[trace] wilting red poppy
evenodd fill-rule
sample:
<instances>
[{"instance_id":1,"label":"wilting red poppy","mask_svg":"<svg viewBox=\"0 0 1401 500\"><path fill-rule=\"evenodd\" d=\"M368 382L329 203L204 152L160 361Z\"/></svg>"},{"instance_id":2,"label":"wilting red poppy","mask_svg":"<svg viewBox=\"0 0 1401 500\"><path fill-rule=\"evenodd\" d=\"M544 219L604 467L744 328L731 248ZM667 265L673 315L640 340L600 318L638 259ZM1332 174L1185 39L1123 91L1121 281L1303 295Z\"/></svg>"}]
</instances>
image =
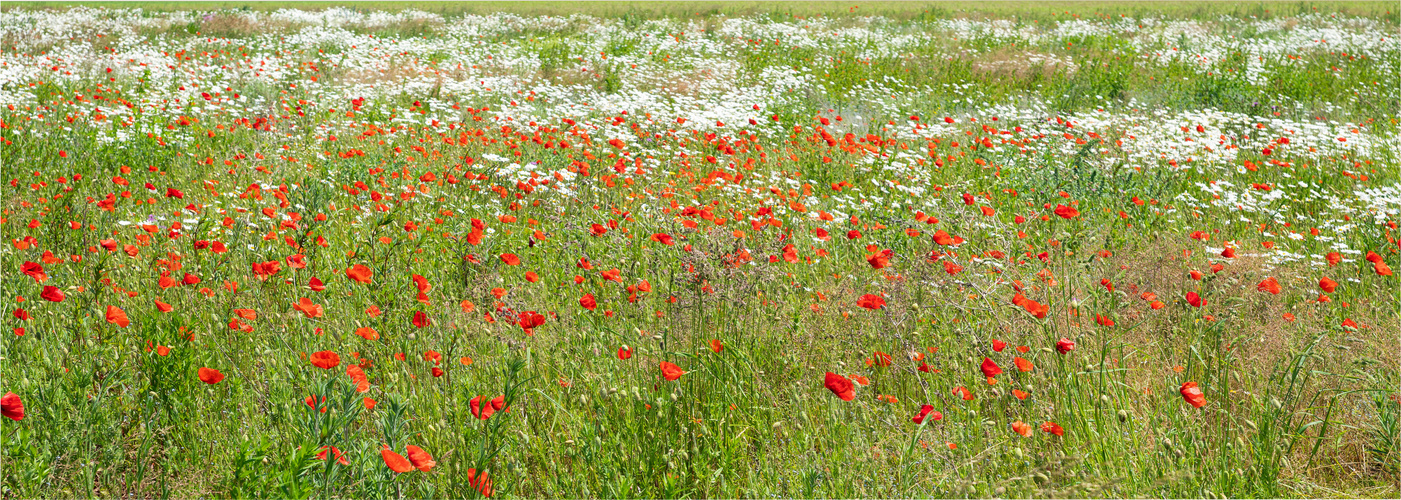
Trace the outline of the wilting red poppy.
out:
<instances>
[{"instance_id":1,"label":"wilting red poppy","mask_svg":"<svg viewBox=\"0 0 1401 500\"><path fill-rule=\"evenodd\" d=\"M414 467L407 459L391 450L386 446L381 451L384 462L390 469L397 473L403 473L412 471Z\"/></svg>"},{"instance_id":2,"label":"wilting red poppy","mask_svg":"<svg viewBox=\"0 0 1401 500\"><path fill-rule=\"evenodd\" d=\"M850 401L854 399L854 383L849 379L831 372L827 372L825 376L824 386L839 398L845 401Z\"/></svg>"},{"instance_id":3,"label":"wilting red poppy","mask_svg":"<svg viewBox=\"0 0 1401 500\"><path fill-rule=\"evenodd\" d=\"M980 367L980 369L985 376L986 377L991 378L1002 373L1001 368L989 358L985 357Z\"/></svg>"},{"instance_id":4,"label":"wilting red poppy","mask_svg":"<svg viewBox=\"0 0 1401 500\"><path fill-rule=\"evenodd\" d=\"M346 270L346 276L352 280L364 284L368 284L372 282L373 273L369 267L357 263Z\"/></svg>"},{"instance_id":5,"label":"wilting red poppy","mask_svg":"<svg viewBox=\"0 0 1401 500\"><path fill-rule=\"evenodd\" d=\"M1184 382L1180 388L1180 392L1186 402L1197 408L1204 406L1206 402L1204 395L1196 382Z\"/></svg>"},{"instance_id":6,"label":"wilting red poppy","mask_svg":"<svg viewBox=\"0 0 1401 500\"><path fill-rule=\"evenodd\" d=\"M16 394L12 392L8 392L2 397L0 397L0 412L3 416L16 421L22 420L25 416L25 411L23 403L20 397Z\"/></svg>"},{"instance_id":7,"label":"wilting red poppy","mask_svg":"<svg viewBox=\"0 0 1401 500\"><path fill-rule=\"evenodd\" d=\"M660 368L665 379L669 381L674 381L681 377L685 372L678 366L669 362L663 361L660 364Z\"/></svg>"},{"instance_id":8,"label":"wilting red poppy","mask_svg":"<svg viewBox=\"0 0 1401 500\"><path fill-rule=\"evenodd\" d=\"M222 373L215 369L204 367L198 369L198 378L203 382L210 385L216 384L223 380L225 377Z\"/></svg>"},{"instance_id":9,"label":"wilting red poppy","mask_svg":"<svg viewBox=\"0 0 1401 500\"><path fill-rule=\"evenodd\" d=\"M1033 429L1031 426L1020 421L1015 421L1011 423L1012 429L1018 434L1024 437L1029 437L1032 435Z\"/></svg>"},{"instance_id":10,"label":"wilting red poppy","mask_svg":"<svg viewBox=\"0 0 1401 500\"><path fill-rule=\"evenodd\" d=\"M1200 296L1195 292L1187 292L1186 297L1187 302L1192 306L1198 308L1202 307L1204 304L1204 302Z\"/></svg>"},{"instance_id":11,"label":"wilting red poppy","mask_svg":"<svg viewBox=\"0 0 1401 500\"><path fill-rule=\"evenodd\" d=\"M940 421L944 416L939 412L933 411L934 407L926 404L922 406L920 412L911 420L916 424L923 424L927 416L932 421Z\"/></svg>"},{"instance_id":12,"label":"wilting red poppy","mask_svg":"<svg viewBox=\"0 0 1401 500\"><path fill-rule=\"evenodd\" d=\"M107 307L105 316L108 323L116 324L118 326L124 328L128 326L130 322L126 314L122 309L109 305Z\"/></svg>"},{"instance_id":13,"label":"wilting red poppy","mask_svg":"<svg viewBox=\"0 0 1401 500\"><path fill-rule=\"evenodd\" d=\"M428 317L423 311L420 310L415 312L413 316L412 323L418 328L424 328L430 325L431 321Z\"/></svg>"},{"instance_id":14,"label":"wilting red poppy","mask_svg":"<svg viewBox=\"0 0 1401 500\"><path fill-rule=\"evenodd\" d=\"M417 446L411 445L406 446L407 457L414 467L424 472L429 472L436 464L431 455Z\"/></svg>"},{"instance_id":15,"label":"wilting red poppy","mask_svg":"<svg viewBox=\"0 0 1401 500\"><path fill-rule=\"evenodd\" d=\"M1064 431L1063 427L1053 422L1048 422L1041 424L1041 430L1044 432L1056 435L1057 436L1064 436Z\"/></svg>"},{"instance_id":16,"label":"wilting red poppy","mask_svg":"<svg viewBox=\"0 0 1401 500\"><path fill-rule=\"evenodd\" d=\"M879 295L869 294L865 294L858 299L857 304L860 307L872 310L878 309L884 307L886 304L885 300Z\"/></svg>"},{"instance_id":17,"label":"wilting red poppy","mask_svg":"<svg viewBox=\"0 0 1401 500\"><path fill-rule=\"evenodd\" d=\"M1257 284L1257 289L1258 291L1270 293L1276 295L1281 294L1282 289L1275 277L1268 277Z\"/></svg>"},{"instance_id":18,"label":"wilting red poppy","mask_svg":"<svg viewBox=\"0 0 1401 500\"><path fill-rule=\"evenodd\" d=\"M1075 342L1070 340L1066 338L1061 338L1056 344L1056 350L1061 354L1065 354L1071 351L1075 348Z\"/></svg>"},{"instance_id":19,"label":"wilting red poppy","mask_svg":"<svg viewBox=\"0 0 1401 500\"><path fill-rule=\"evenodd\" d=\"M329 369L338 366L340 362L340 358L335 352L329 351L317 351L319 352L312 353L309 358L313 365L323 369Z\"/></svg>"}]
</instances>

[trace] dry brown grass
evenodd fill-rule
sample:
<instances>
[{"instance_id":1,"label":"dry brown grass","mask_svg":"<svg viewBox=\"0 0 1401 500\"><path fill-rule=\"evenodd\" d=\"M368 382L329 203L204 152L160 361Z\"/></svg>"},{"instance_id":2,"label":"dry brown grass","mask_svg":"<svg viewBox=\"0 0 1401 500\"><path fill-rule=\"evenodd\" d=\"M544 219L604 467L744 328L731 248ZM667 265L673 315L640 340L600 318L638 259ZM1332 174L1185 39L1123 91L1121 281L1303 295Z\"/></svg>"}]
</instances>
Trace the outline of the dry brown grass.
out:
<instances>
[{"instance_id":1,"label":"dry brown grass","mask_svg":"<svg viewBox=\"0 0 1401 500\"><path fill-rule=\"evenodd\" d=\"M1072 62L1066 61L1050 53L1012 48L1000 48L991 52L979 54L971 58L972 67L975 73L986 77L1007 78L1026 80L1038 75L1044 79L1049 79L1059 73L1072 76L1079 68Z\"/></svg>"}]
</instances>

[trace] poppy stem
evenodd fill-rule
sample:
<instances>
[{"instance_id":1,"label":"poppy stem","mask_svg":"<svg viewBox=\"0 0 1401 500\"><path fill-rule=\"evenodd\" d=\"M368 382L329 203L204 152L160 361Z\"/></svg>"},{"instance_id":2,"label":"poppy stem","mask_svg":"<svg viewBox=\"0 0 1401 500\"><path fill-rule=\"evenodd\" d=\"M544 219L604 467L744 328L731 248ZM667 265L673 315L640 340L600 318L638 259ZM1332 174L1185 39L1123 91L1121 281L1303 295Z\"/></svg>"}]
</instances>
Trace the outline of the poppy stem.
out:
<instances>
[{"instance_id":1,"label":"poppy stem","mask_svg":"<svg viewBox=\"0 0 1401 500\"><path fill-rule=\"evenodd\" d=\"M901 461L902 466L901 471L901 493L905 490L908 481L912 475L908 473L908 461L914 449L920 435L923 429L931 419L925 418L918 426L913 434Z\"/></svg>"}]
</instances>

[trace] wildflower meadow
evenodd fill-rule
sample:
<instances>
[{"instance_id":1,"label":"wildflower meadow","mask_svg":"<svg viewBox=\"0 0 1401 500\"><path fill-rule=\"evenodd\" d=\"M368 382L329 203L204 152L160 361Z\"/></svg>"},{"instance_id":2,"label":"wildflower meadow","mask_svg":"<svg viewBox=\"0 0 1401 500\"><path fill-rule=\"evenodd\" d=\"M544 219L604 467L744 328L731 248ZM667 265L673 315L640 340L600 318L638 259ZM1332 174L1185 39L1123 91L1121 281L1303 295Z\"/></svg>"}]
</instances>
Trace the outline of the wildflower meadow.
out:
<instances>
[{"instance_id":1,"label":"wildflower meadow","mask_svg":"<svg viewBox=\"0 0 1401 500\"><path fill-rule=\"evenodd\" d=\"M661 3L6 3L0 7L0 404L0 498L338 498L1397 497L1401 492L1401 242L1401 9L1395 2Z\"/></svg>"}]
</instances>

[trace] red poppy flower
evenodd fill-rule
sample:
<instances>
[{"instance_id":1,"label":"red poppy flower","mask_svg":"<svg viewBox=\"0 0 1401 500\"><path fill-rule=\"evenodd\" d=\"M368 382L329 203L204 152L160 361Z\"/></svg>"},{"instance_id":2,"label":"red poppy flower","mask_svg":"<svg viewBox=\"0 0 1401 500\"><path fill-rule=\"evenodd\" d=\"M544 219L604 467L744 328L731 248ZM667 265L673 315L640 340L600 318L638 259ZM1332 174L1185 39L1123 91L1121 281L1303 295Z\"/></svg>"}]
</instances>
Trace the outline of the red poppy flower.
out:
<instances>
[{"instance_id":1,"label":"red poppy flower","mask_svg":"<svg viewBox=\"0 0 1401 500\"><path fill-rule=\"evenodd\" d=\"M1337 282L1327 277L1323 277L1318 283L1319 286L1324 292L1331 293L1335 291L1338 285Z\"/></svg>"},{"instance_id":2,"label":"red poppy flower","mask_svg":"<svg viewBox=\"0 0 1401 500\"><path fill-rule=\"evenodd\" d=\"M992 342L993 350L996 352L1002 352L1008 344L1002 340L993 339Z\"/></svg>"},{"instance_id":3,"label":"red poppy flower","mask_svg":"<svg viewBox=\"0 0 1401 500\"><path fill-rule=\"evenodd\" d=\"M824 386L839 398L845 401L850 401L854 399L854 383L849 379L831 372L827 372L825 376Z\"/></svg>"},{"instance_id":4,"label":"red poppy flower","mask_svg":"<svg viewBox=\"0 0 1401 500\"><path fill-rule=\"evenodd\" d=\"M377 340L380 338L380 334L374 329L369 327L360 327L353 332L358 336L359 336L367 340Z\"/></svg>"},{"instance_id":5,"label":"red poppy flower","mask_svg":"<svg viewBox=\"0 0 1401 500\"><path fill-rule=\"evenodd\" d=\"M44 286L40 296L45 300L53 302L62 302L65 298L63 292L56 287L52 286Z\"/></svg>"},{"instance_id":6,"label":"red poppy flower","mask_svg":"<svg viewBox=\"0 0 1401 500\"><path fill-rule=\"evenodd\" d=\"M105 316L108 323L111 323L123 328L127 327L130 322L126 314L122 309L109 305L107 307Z\"/></svg>"},{"instance_id":7,"label":"red poppy flower","mask_svg":"<svg viewBox=\"0 0 1401 500\"><path fill-rule=\"evenodd\" d=\"M316 456L316 460L326 460L328 453L333 454L337 463L343 466L348 466L349 462L339 449L335 447L325 446Z\"/></svg>"},{"instance_id":8,"label":"red poppy flower","mask_svg":"<svg viewBox=\"0 0 1401 500\"><path fill-rule=\"evenodd\" d=\"M1054 212L1056 215L1066 219L1074 218L1080 215L1079 211L1073 207L1058 204Z\"/></svg>"},{"instance_id":9,"label":"red poppy flower","mask_svg":"<svg viewBox=\"0 0 1401 500\"><path fill-rule=\"evenodd\" d=\"M1342 261L1342 255L1338 252L1329 252L1325 257L1327 262L1330 267L1335 266Z\"/></svg>"},{"instance_id":10,"label":"red poppy flower","mask_svg":"<svg viewBox=\"0 0 1401 500\"><path fill-rule=\"evenodd\" d=\"M723 349L722 343L717 339L713 339L709 342L709 346L712 351L716 353L720 353Z\"/></svg>"},{"instance_id":11,"label":"red poppy flower","mask_svg":"<svg viewBox=\"0 0 1401 500\"><path fill-rule=\"evenodd\" d=\"M2 397L0 397L0 414L7 418L17 421L22 420L25 416L25 411L23 403L20 397L16 394L12 392L8 392Z\"/></svg>"},{"instance_id":12,"label":"red poppy flower","mask_svg":"<svg viewBox=\"0 0 1401 500\"><path fill-rule=\"evenodd\" d=\"M630 359L633 355L632 349L626 346L618 348L617 357L621 360L625 360Z\"/></svg>"},{"instance_id":13,"label":"red poppy flower","mask_svg":"<svg viewBox=\"0 0 1401 500\"><path fill-rule=\"evenodd\" d=\"M1276 295L1281 294L1282 289L1275 277L1268 277L1257 284L1257 289L1258 291L1270 293Z\"/></svg>"},{"instance_id":14,"label":"red poppy flower","mask_svg":"<svg viewBox=\"0 0 1401 500\"><path fill-rule=\"evenodd\" d=\"M41 264L27 261L21 265L21 269L24 274L32 278L37 283L41 283L49 279Z\"/></svg>"},{"instance_id":15,"label":"red poppy flower","mask_svg":"<svg viewBox=\"0 0 1401 500\"><path fill-rule=\"evenodd\" d=\"M368 284L372 282L373 273L369 267L357 263L346 270L346 276L352 280L364 284Z\"/></svg>"},{"instance_id":16,"label":"red poppy flower","mask_svg":"<svg viewBox=\"0 0 1401 500\"><path fill-rule=\"evenodd\" d=\"M656 233L651 236L650 240L667 245L675 245L673 237L664 233Z\"/></svg>"},{"instance_id":17,"label":"red poppy flower","mask_svg":"<svg viewBox=\"0 0 1401 500\"><path fill-rule=\"evenodd\" d=\"M210 385L216 384L223 380L225 377L222 373L215 369L204 367L198 369L198 378L203 382Z\"/></svg>"},{"instance_id":18,"label":"red poppy flower","mask_svg":"<svg viewBox=\"0 0 1401 500\"><path fill-rule=\"evenodd\" d=\"M989 358L985 357L980 367L980 369L985 376L986 377L991 378L1002 373L1001 368Z\"/></svg>"},{"instance_id":19,"label":"red poppy flower","mask_svg":"<svg viewBox=\"0 0 1401 500\"><path fill-rule=\"evenodd\" d=\"M499 256L502 262L510 266L518 266L521 262L518 256L514 254L510 253L504 253Z\"/></svg>"},{"instance_id":20,"label":"red poppy flower","mask_svg":"<svg viewBox=\"0 0 1401 500\"><path fill-rule=\"evenodd\" d=\"M469 406L474 417L482 420L486 420L497 411L504 407L504 395L498 397L489 401L485 400L485 397L479 395L469 401Z\"/></svg>"},{"instance_id":21,"label":"red poppy flower","mask_svg":"<svg viewBox=\"0 0 1401 500\"><path fill-rule=\"evenodd\" d=\"M1053 422L1046 422L1041 425L1041 430L1044 432L1056 435L1057 436L1064 436L1064 431L1063 427Z\"/></svg>"},{"instance_id":22,"label":"red poppy flower","mask_svg":"<svg viewBox=\"0 0 1401 500\"><path fill-rule=\"evenodd\" d=\"M970 401L975 399L975 396L966 387L960 386L953 389L951 393L955 395L966 401Z\"/></svg>"},{"instance_id":23,"label":"red poppy flower","mask_svg":"<svg viewBox=\"0 0 1401 500\"><path fill-rule=\"evenodd\" d=\"M685 372L678 366L669 362L663 361L660 364L660 368L665 379L669 381L674 381L681 377Z\"/></svg>"},{"instance_id":24,"label":"red poppy flower","mask_svg":"<svg viewBox=\"0 0 1401 500\"><path fill-rule=\"evenodd\" d=\"M419 310L420 311L415 311L412 322L417 328L424 328L430 325L431 321L428 317L423 311Z\"/></svg>"},{"instance_id":25,"label":"red poppy flower","mask_svg":"<svg viewBox=\"0 0 1401 500\"><path fill-rule=\"evenodd\" d=\"M1111 318L1104 316L1100 314L1096 314L1095 320L1097 324L1102 326L1109 327L1115 326L1115 322Z\"/></svg>"},{"instance_id":26,"label":"red poppy flower","mask_svg":"<svg viewBox=\"0 0 1401 500\"><path fill-rule=\"evenodd\" d=\"M1205 405L1206 401L1203 393L1196 382L1184 382L1180 388L1180 392L1185 401L1195 407L1199 408Z\"/></svg>"},{"instance_id":27,"label":"red poppy flower","mask_svg":"<svg viewBox=\"0 0 1401 500\"><path fill-rule=\"evenodd\" d=\"M865 294L858 299L857 304L860 307L873 310L881 308L885 306L886 302L881 296L872 294Z\"/></svg>"},{"instance_id":28,"label":"red poppy flower","mask_svg":"<svg viewBox=\"0 0 1401 500\"><path fill-rule=\"evenodd\" d=\"M1186 297L1187 302L1192 306L1198 308L1202 307L1204 304L1204 302L1200 296L1195 292L1187 292Z\"/></svg>"},{"instance_id":29,"label":"red poppy flower","mask_svg":"<svg viewBox=\"0 0 1401 500\"><path fill-rule=\"evenodd\" d=\"M934 407L926 404L922 406L920 412L911 420L916 424L922 424L928 416L931 421L940 421L944 416L939 412L933 411Z\"/></svg>"},{"instance_id":30,"label":"red poppy flower","mask_svg":"<svg viewBox=\"0 0 1401 500\"><path fill-rule=\"evenodd\" d=\"M293 309L303 312L304 315L309 318L318 318L324 316L324 310L323 306L313 303L309 298L301 297L298 302L293 305Z\"/></svg>"},{"instance_id":31,"label":"red poppy flower","mask_svg":"<svg viewBox=\"0 0 1401 500\"><path fill-rule=\"evenodd\" d=\"M1032 435L1033 429L1031 426L1020 421L1014 421L1011 425L1012 429L1018 434L1024 437L1029 437Z\"/></svg>"},{"instance_id":32,"label":"red poppy flower","mask_svg":"<svg viewBox=\"0 0 1401 500\"><path fill-rule=\"evenodd\" d=\"M1030 361L1026 359L1019 357L1014 357L1014 363L1017 367L1020 372L1031 372L1034 368L1034 364Z\"/></svg>"},{"instance_id":33,"label":"red poppy flower","mask_svg":"<svg viewBox=\"0 0 1401 500\"><path fill-rule=\"evenodd\" d=\"M1061 354L1066 354L1071 351L1075 348L1075 342L1070 340L1066 338L1061 338L1056 344L1056 350Z\"/></svg>"},{"instance_id":34,"label":"red poppy flower","mask_svg":"<svg viewBox=\"0 0 1401 500\"><path fill-rule=\"evenodd\" d=\"M416 468L423 472L429 472L436 464L431 455L417 446L411 445L407 445L406 450L408 459L412 464Z\"/></svg>"},{"instance_id":35,"label":"red poppy flower","mask_svg":"<svg viewBox=\"0 0 1401 500\"><path fill-rule=\"evenodd\" d=\"M329 369L338 366L340 362L340 358L335 352L329 351L319 351L310 355L309 359L313 365L323 369Z\"/></svg>"},{"instance_id":36,"label":"red poppy flower","mask_svg":"<svg viewBox=\"0 0 1401 500\"><path fill-rule=\"evenodd\" d=\"M589 293L584 295L579 301L580 305L584 308L591 311L595 310L597 306L597 302L593 294Z\"/></svg>"},{"instance_id":37,"label":"red poppy flower","mask_svg":"<svg viewBox=\"0 0 1401 500\"><path fill-rule=\"evenodd\" d=\"M391 450L386 446L381 451L384 462L390 469L397 473L403 473L412 471L414 467L407 459Z\"/></svg>"},{"instance_id":38,"label":"red poppy flower","mask_svg":"<svg viewBox=\"0 0 1401 500\"><path fill-rule=\"evenodd\" d=\"M491 497L493 492L492 487L492 483L488 475L487 471L483 470L478 474L476 469L470 469L467 471L468 481L470 486L476 489L481 493L483 497Z\"/></svg>"}]
</instances>

